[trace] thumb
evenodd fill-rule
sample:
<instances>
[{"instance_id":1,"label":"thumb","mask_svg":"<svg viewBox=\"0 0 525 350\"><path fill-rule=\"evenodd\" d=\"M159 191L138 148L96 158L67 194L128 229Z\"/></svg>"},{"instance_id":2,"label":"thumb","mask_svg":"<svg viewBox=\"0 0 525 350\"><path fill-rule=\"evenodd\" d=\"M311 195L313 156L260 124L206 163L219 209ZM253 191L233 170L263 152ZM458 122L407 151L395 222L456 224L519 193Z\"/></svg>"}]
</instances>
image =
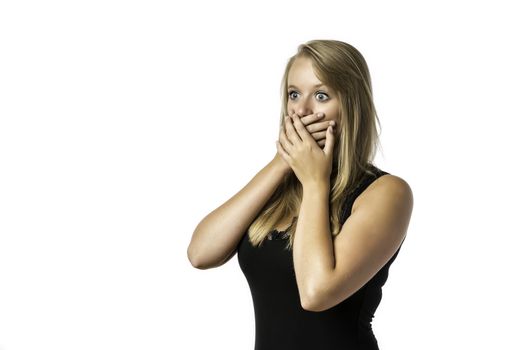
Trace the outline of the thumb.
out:
<instances>
[{"instance_id":1,"label":"thumb","mask_svg":"<svg viewBox=\"0 0 525 350\"><path fill-rule=\"evenodd\" d=\"M332 125L327 128L326 137L326 141L323 150L324 151L326 155L332 155L334 145L335 141L335 132Z\"/></svg>"}]
</instances>

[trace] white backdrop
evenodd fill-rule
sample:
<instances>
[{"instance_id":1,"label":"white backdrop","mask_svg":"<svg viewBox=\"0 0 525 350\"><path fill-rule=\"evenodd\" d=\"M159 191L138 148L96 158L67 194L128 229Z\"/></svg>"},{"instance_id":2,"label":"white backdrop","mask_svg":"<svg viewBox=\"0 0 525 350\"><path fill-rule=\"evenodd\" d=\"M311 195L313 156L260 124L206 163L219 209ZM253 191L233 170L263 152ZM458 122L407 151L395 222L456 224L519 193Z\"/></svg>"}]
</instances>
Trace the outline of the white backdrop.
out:
<instances>
[{"instance_id":1,"label":"white backdrop","mask_svg":"<svg viewBox=\"0 0 525 350\"><path fill-rule=\"evenodd\" d=\"M362 2L308 1L251 3L238 1L17 1L0 2L0 350L89 349L253 349L255 332L252 300L247 282L238 265L237 256L219 268L204 271L192 268L185 253L195 226L207 214L240 190L275 154L280 103L279 86L287 58L294 54L298 45L312 39L338 39L356 46L368 62L380 122L382 151L375 160L379 167L408 181L414 193L414 209L406 241L393 265L372 325L381 349L525 349L522 333L524 311L523 259L523 139L525 60L523 12L519 12L518 1Z\"/></svg>"}]
</instances>

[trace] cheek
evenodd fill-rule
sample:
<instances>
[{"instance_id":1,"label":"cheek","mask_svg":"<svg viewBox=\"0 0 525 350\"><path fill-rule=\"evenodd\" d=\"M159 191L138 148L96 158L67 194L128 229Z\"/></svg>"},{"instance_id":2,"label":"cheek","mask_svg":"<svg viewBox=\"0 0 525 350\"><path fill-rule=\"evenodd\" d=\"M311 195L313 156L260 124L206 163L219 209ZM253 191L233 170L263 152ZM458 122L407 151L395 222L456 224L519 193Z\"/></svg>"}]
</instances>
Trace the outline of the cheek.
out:
<instances>
[{"instance_id":1,"label":"cheek","mask_svg":"<svg viewBox=\"0 0 525 350\"><path fill-rule=\"evenodd\" d=\"M326 116L326 119L333 120L337 122L339 122L340 118L340 114L338 108L336 107L332 108L326 109L322 112L324 112Z\"/></svg>"},{"instance_id":2,"label":"cheek","mask_svg":"<svg viewBox=\"0 0 525 350\"><path fill-rule=\"evenodd\" d=\"M332 112L333 119L338 122L340 121L341 117L341 112L339 107L335 107Z\"/></svg>"}]
</instances>

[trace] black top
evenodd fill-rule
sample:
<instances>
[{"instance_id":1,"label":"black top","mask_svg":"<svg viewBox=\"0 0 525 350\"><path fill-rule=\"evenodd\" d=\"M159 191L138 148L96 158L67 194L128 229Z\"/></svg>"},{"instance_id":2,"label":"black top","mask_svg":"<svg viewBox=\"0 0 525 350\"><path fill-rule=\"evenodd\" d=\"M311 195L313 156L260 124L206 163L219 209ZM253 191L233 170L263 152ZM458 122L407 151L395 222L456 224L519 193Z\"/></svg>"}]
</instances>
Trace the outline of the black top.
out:
<instances>
[{"instance_id":1,"label":"black top","mask_svg":"<svg viewBox=\"0 0 525 350\"><path fill-rule=\"evenodd\" d=\"M239 265L248 282L252 294L255 317L255 350L345 350L358 349L362 350L379 349L371 325L372 319L382 297L382 287L387 280L389 267L398 255L399 249L385 265L361 288L348 298L329 309L319 312L308 311L302 308L295 277L292 252L285 249L288 239L286 232L273 230L260 248L252 247L246 232L237 248ZM376 178L388 173L374 167L375 176L368 175L355 190L350 193L343 206L341 224L350 216L353 202Z\"/></svg>"}]
</instances>

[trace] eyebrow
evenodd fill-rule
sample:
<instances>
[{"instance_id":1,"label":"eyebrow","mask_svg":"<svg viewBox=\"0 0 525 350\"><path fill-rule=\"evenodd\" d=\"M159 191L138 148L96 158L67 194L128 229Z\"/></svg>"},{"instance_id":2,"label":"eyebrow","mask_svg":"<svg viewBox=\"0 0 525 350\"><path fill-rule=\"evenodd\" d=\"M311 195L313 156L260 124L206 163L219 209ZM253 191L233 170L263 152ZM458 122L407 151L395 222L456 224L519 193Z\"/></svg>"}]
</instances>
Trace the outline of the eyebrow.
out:
<instances>
[{"instance_id":1,"label":"eyebrow","mask_svg":"<svg viewBox=\"0 0 525 350\"><path fill-rule=\"evenodd\" d=\"M321 87L319 86L324 86L323 82L322 84L321 82L320 84L314 85L314 88ZM291 88L299 89L294 85L288 85L288 89Z\"/></svg>"}]
</instances>

